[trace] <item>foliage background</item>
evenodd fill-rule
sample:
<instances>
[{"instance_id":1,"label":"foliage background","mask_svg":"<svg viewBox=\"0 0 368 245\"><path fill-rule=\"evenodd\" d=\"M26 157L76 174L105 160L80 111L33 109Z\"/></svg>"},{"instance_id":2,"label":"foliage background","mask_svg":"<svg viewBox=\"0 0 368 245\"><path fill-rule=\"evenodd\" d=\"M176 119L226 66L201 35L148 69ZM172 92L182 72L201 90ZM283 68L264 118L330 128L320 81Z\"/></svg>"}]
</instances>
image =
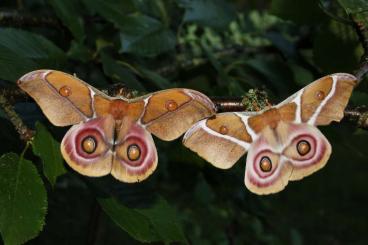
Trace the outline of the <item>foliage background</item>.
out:
<instances>
[{"instance_id":1,"label":"foliage background","mask_svg":"<svg viewBox=\"0 0 368 245\"><path fill-rule=\"evenodd\" d=\"M196 244L366 244L368 240L368 196L367 133L346 122L322 128L333 147L333 154L326 168L299 182L291 183L280 193L268 196L257 196L247 191L243 183L245 160L244 156L232 169L225 171L216 169L182 146L180 140L173 142L162 142L156 139L160 159L158 169L146 182L130 185L120 183L110 177L89 178L78 175L63 164L58 148L66 128L57 128L51 125L31 99L14 101L14 108L28 126L36 130L35 140L27 146L20 140L16 131L2 111L0 119L0 210L0 231L4 244L55 244L138 244L142 242L167 243L174 242ZM348 14L361 19L367 26L368 3L363 0L299 0L248 0L159 0L155 1L143 0L2 0L0 6L0 87L16 91L15 81L26 72L42 68L58 69L73 74L101 89L106 89L117 83L123 83L130 88L146 92L172 87L186 87L196 89L212 96L241 96L251 88L265 89L273 102L278 102L319 76L334 72L353 72L357 67L363 51ZM350 105L368 104L367 82L363 81L355 91Z\"/></svg>"}]
</instances>

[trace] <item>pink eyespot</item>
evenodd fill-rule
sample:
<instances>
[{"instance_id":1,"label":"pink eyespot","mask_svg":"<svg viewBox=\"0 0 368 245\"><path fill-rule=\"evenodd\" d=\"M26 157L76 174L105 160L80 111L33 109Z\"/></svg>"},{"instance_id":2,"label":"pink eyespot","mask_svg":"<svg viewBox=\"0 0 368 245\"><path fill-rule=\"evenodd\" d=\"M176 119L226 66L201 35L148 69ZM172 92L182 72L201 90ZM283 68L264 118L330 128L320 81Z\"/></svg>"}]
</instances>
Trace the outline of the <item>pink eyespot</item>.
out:
<instances>
[{"instance_id":1,"label":"pink eyespot","mask_svg":"<svg viewBox=\"0 0 368 245\"><path fill-rule=\"evenodd\" d=\"M296 160L307 160L313 158L316 152L317 143L316 139L312 136L308 134L302 134L293 139L291 144L290 145L295 148L297 154L292 157Z\"/></svg>"},{"instance_id":2,"label":"pink eyespot","mask_svg":"<svg viewBox=\"0 0 368 245\"><path fill-rule=\"evenodd\" d=\"M99 143L97 142L101 142L103 141L103 137L99 131L95 129L89 128L85 129L83 129L76 135L75 139L76 153L80 156L88 159L98 157L101 153L101 152L97 150Z\"/></svg>"}]
</instances>

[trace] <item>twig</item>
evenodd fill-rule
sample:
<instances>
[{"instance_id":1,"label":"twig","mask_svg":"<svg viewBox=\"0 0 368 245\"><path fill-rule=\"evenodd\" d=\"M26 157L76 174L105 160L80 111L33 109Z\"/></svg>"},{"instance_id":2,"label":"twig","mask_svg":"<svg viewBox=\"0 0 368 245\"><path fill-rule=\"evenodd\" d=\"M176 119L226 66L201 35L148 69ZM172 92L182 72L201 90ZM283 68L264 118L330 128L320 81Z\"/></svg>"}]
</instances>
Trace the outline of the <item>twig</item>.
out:
<instances>
[{"instance_id":1,"label":"twig","mask_svg":"<svg viewBox=\"0 0 368 245\"><path fill-rule=\"evenodd\" d=\"M34 131L28 128L24 123L17 113L15 111L13 107L8 101L4 93L0 93L0 106L3 110L12 124L13 124L18 133L19 133L21 140L28 142L31 140L34 135Z\"/></svg>"},{"instance_id":2,"label":"twig","mask_svg":"<svg viewBox=\"0 0 368 245\"><path fill-rule=\"evenodd\" d=\"M247 109L246 102L245 104L246 98L236 97L212 97L211 99L216 106L217 112L228 112L251 111L258 111L256 110L251 110ZM368 107L364 105L351 109L345 109L344 114L344 119L356 125L356 127L363 129L368 130ZM269 103L266 100L265 103ZM264 109L261 107L260 105L260 109Z\"/></svg>"},{"instance_id":3,"label":"twig","mask_svg":"<svg viewBox=\"0 0 368 245\"><path fill-rule=\"evenodd\" d=\"M368 130L368 107L366 106L361 106L353 109L346 109L344 113L345 117L345 119L356 124L357 127L360 128Z\"/></svg>"},{"instance_id":4,"label":"twig","mask_svg":"<svg viewBox=\"0 0 368 245\"><path fill-rule=\"evenodd\" d=\"M355 16L351 15L350 17L352 20L361 44L364 50L364 52L361 58L359 69L355 71L355 75L358 79L359 83L363 79L368 72L368 27L364 25L364 22L357 19Z\"/></svg>"},{"instance_id":5,"label":"twig","mask_svg":"<svg viewBox=\"0 0 368 245\"><path fill-rule=\"evenodd\" d=\"M25 101L29 100L30 97L22 90L18 88L20 87L10 86L12 87L4 88L0 89L0 94L6 97L8 103L13 105L14 104L18 102Z\"/></svg>"},{"instance_id":6,"label":"twig","mask_svg":"<svg viewBox=\"0 0 368 245\"><path fill-rule=\"evenodd\" d=\"M31 27L35 26L40 27L48 27L52 28L63 29L62 25L60 24L58 20L50 17L40 16L36 17L33 15L17 11L12 11L2 10L4 11L0 11L0 26L6 26L27 27Z\"/></svg>"}]
</instances>

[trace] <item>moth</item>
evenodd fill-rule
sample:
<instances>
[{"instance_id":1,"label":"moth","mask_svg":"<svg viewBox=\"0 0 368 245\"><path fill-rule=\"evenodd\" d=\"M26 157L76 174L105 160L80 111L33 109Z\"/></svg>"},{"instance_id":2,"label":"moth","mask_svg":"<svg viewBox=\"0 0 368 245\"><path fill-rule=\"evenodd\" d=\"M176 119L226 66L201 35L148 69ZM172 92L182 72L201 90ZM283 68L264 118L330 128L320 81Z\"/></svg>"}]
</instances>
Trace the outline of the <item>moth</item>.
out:
<instances>
[{"instance_id":1,"label":"moth","mask_svg":"<svg viewBox=\"0 0 368 245\"><path fill-rule=\"evenodd\" d=\"M129 99L122 97L111 97L105 94L74 76L56 70L38 70L29 73L20 78L17 82L20 88L29 94L38 104L51 123L57 126L66 126L73 125L66 134L61 143L61 152L65 160L71 168L84 175L91 176L103 176L109 174L123 182L137 182L145 179L156 169L158 158L156 148L151 134L165 141L170 141L179 137L197 121L212 116L215 112L215 107L209 98L197 91L186 89L169 89L149 94L139 98Z\"/></svg>"},{"instance_id":2,"label":"moth","mask_svg":"<svg viewBox=\"0 0 368 245\"><path fill-rule=\"evenodd\" d=\"M245 175L244 181L247 188L257 194L267 194L279 192L291 181L300 180L325 166L331 154L331 146L327 139L315 126L327 125L334 121L340 121L343 117L343 113L357 80L353 75L342 73L337 73L318 79L277 105L258 112L234 112L220 113L213 117L202 120L192 126L185 134L183 140L184 145L198 154L216 167L223 169L227 169L231 167L247 152Z\"/></svg>"}]
</instances>

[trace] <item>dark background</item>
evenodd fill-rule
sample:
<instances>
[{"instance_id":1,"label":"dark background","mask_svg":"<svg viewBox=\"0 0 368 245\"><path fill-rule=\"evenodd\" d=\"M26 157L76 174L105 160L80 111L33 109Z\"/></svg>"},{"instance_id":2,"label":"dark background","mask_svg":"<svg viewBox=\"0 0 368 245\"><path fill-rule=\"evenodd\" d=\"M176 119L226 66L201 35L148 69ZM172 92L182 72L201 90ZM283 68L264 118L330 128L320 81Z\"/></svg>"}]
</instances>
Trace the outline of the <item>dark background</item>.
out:
<instances>
[{"instance_id":1,"label":"dark background","mask_svg":"<svg viewBox=\"0 0 368 245\"><path fill-rule=\"evenodd\" d=\"M13 1L8 0L0 2L0 88L15 89L15 81L26 72L41 68L57 69L73 74L101 89L106 89L119 82L142 92L150 92L170 87L183 87L192 88L212 96L241 96L254 87L266 91L272 103L279 102L318 77L335 72L352 72L358 68L363 49L347 12L364 20L364 1L355 1L355 7L361 4L362 10L347 9L346 1L276 0L272 1L174 0L143 1L123 0L73 0L61 1L23 0ZM48 196L48 208L43 231L28 244L139 244L130 235L118 226L102 210L95 197L115 197L128 207L149 207L159 197L165 199L174 210L189 244L368 244L368 216L368 133L347 121L320 128L332 144L333 153L325 168L301 181L289 184L283 192L268 196L258 196L249 192L243 184L245 161L244 156L232 169L224 171L215 168L182 146L180 139L173 142L165 142L155 139L159 156L159 167L150 178L142 183L131 185L122 184L109 177L95 179L81 176L67 168L67 173L59 177L53 189L43 176ZM15 109L31 129L36 121L42 122L59 143L67 129L52 126L31 99L20 98L14 101ZM24 149L24 144L7 118L3 113L0 122L1 155L11 151L19 153ZM22 30L42 36L54 44L56 49L41 49L46 46L40 42L36 46L27 45L27 39L9 42L2 31L8 28L14 28L9 32ZM354 92L350 105L354 106L368 104L367 81L363 81ZM42 174L40 159L29 151L25 156L34 162ZM139 18L128 18L138 13ZM159 215L166 216L165 209Z\"/></svg>"}]
</instances>

